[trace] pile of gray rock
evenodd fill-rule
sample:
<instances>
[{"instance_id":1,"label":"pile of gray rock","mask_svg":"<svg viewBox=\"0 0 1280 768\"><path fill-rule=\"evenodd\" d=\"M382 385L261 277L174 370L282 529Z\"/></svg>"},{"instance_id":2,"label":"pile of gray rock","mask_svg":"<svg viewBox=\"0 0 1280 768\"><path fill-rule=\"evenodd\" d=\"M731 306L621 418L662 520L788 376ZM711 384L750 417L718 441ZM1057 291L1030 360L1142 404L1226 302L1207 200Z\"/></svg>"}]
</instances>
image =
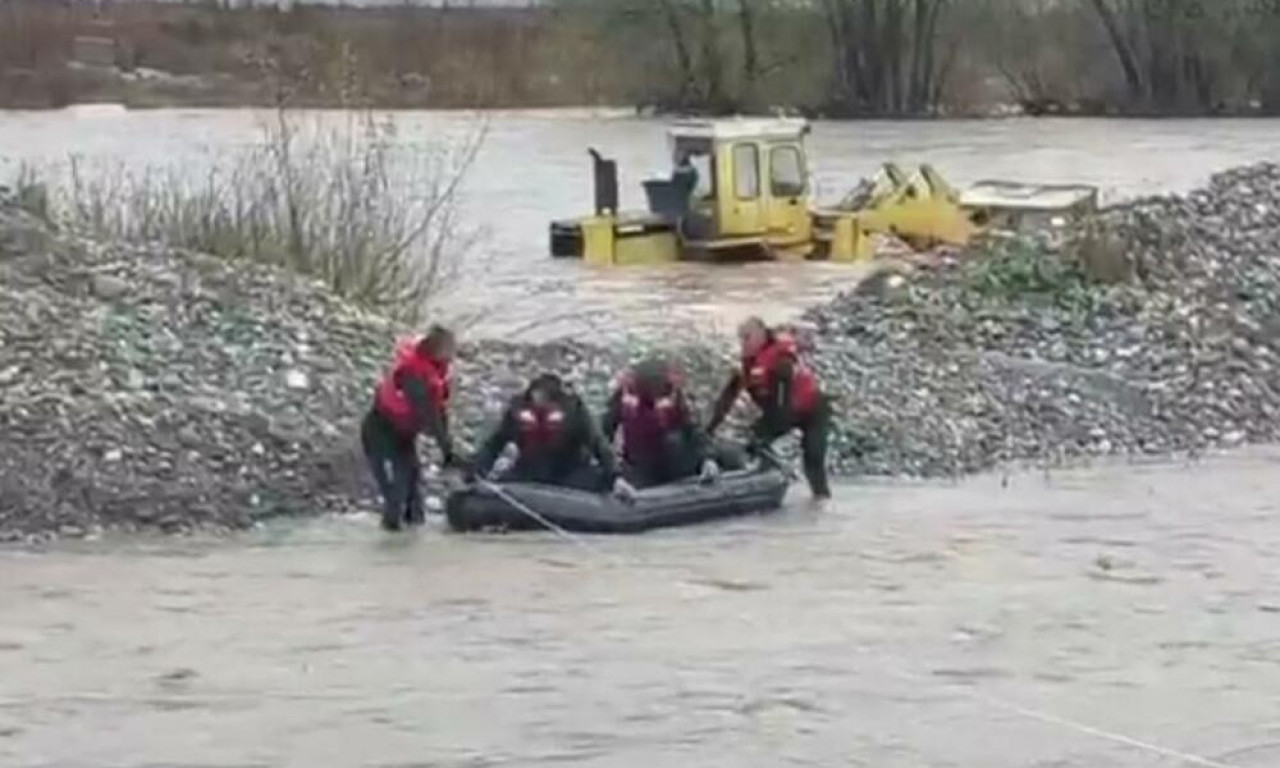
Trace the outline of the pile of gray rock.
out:
<instances>
[{"instance_id":1,"label":"pile of gray rock","mask_svg":"<svg viewBox=\"0 0 1280 768\"><path fill-rule=\"evenodd\" d=\"M350 447L351 423L367 396L368 381L377 373L388 330L384 322L360 315L319 288L268 270L165 249L110 245L58 236L37 221L10 208L3 229L42 234L0 241L0 538L47 530L75 536L99 526L179 529L194 525L243 526L260 516L325 509L346 502L359 484Z\"/></svg>"},{"instance_id":2,"label":"pile of gray rock","mask_svg":"<svg viewBox=\"0 0 1280 768\"><path fill-rule=\"evenodd\" d=\"M810 360L839 404L831 449L835 468L844 473L937 476L980 470L1002 462L1051 462L1092 455L1189 451L1280 438L1280 168L1268 165L1230 171L1189 196L1142 200L1109 210L1079 238L1058 244L1025 238L992 243L906 274L888 273L802 316L812 331ZM343 303L322 286L269 269L166 248L106 244L58 233L0 195L0 540L47 532L76 536L101 528L243 527L265 516L351 510L373 503L357 441L358 425L395 342L408 331ZM620 367L645 352L571 342L537 345L480 342L463 345L453 417L462 443L473 445L528 376L544 370L562 372L598 407ZM703 412L733 364L732 350L716 345L685 344L673 352Z\"/></svg>"},{"instance_id":3,"label":"pile of gray rock","mask_svg":"<svg viewBox=\"0 0 1280 768\"><path fill-rule=\"evenodd\" d=\"M371 505L374 499L358 444L358 426L397 341L411 331L350 306L320 285L271 269L158 246L108 244L58 233L45 222L0 197L0 541L51 533L77 537L101 529L241 528L268 516L346 511ZM624 354L582 344L520 345L481 341L464 345L458 365L454 422L460 442L473 447L528 376L544 370L564 373L594 403L602 403Z\"/></svg>"},{"instance_id":4,"label":"pile of gray rock","mask_svg":"<svg viewBox=\"0 0 1280 768\"><path fill-rule=\"evenodd\" d=\"M845 471L929 476L968 472L1011 461L1053 462L1079 456L1119 453L1168 453L1276 439L1280 432L1280 394L1276 382L1280 337L1280 167L1263 165L1220 173L1206 187L1187 196L1144 199L1108 210L1080 236L1059 245L1028 238L984 245L965 255L916 271L896 286L893 278L873 281L805 316L818 329L816 364L844 403L836 441L836 462Z\"/></svg>"}]
</instances>

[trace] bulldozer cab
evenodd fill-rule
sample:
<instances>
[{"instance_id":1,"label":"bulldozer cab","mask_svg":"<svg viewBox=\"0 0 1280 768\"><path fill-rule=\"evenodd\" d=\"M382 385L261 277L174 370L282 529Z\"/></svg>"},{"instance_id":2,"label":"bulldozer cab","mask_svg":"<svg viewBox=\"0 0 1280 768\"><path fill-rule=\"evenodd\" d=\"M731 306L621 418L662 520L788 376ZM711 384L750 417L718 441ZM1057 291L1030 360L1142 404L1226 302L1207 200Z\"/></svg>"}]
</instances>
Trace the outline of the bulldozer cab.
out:
<instances>
[{"instance_id":1,"label":"bulldozer cab","mask_svg":"<svg viewBox=\"0 0 1280 768\"><path fill-rule=\"evenodd\" d=\"M672 177L660 193L658 185L646 185L652 210L680 218L683 239L711 248L755 242L782 245L808 241L812 235L809 211L810 193L804 139L809 129L806 122L799 120L743 120L689 121L675 124L670 132L673 167ZM671 198L655 205L654 197L665 192Z\"/></svg>"}]
</instances>

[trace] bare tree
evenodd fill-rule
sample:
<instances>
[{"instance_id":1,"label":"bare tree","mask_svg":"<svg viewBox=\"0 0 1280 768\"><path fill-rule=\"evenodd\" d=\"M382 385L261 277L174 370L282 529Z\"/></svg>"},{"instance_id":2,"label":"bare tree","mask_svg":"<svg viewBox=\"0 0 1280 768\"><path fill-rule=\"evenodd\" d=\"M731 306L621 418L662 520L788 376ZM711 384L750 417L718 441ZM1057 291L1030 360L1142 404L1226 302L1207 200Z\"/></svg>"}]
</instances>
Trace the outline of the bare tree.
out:
<instances>
[{"instance_id":1,"label":"bare tree","mask_svg":"<svg viewBox=\"0 0 1280 768\"><path fill-rule=\"evenodd\" d=\"M950 0L823 0L822 7L833 48L834 77L838 100L845 110L855 113L895 114L920 114L934 109L949 57L938 57L938 21Z\"/></svg>"},{"instance_id":2,"label":"bare tree","mask_svg":"<svg viewBox=\"0 0 1280 768\"><path fill-rule=\"evenodd\" d=\"M1217 0L1213 3L1189 0L1090 0L1091 5L1105 31L1123 74L1131 106L1143 111L1204 113L1219 109L1227 95L1224 90L1227 86L1223 63L1230 26L1258 5L1247 0Z\"/></svg>"},{"instance_id":3,"label":"bare tree","mask_svg":"<svg viewBox=\"0 0 1280 768\"><path fill-rule=\"evenodd\" d=\"M687 105L696 87L696 78L692 54L687 40L679 7L675 0L656 0L671 38L671 43L676 55L679 68L679 83L676 100L678 105L683 107Z\"/></svg>"},{"instance_id":4,"label":"bare tree","mask_svg":"<svg viewBox=\"0 0 1280 768\"><path fill-rule=\"evenodd\" d=\"M701 41L700 54L704 85L702 97L705 106L715 111L723 111L728 106L724 80L725 71L724 52L720 39L719 21L716 0L699 0L698 4Z\"/></svg>"},{"instance_id":5,"label":"bare tree","mask_svg":"<svg viewBox=\"0 0 1280 768\"><path fill-rule=\"evenodd\" d=\"M757 45L755 0L738 0L738 18L743 50L743 100L748 104L754 103L756 96L756 84L760 74L760 65Z\"/></svg>"}]
</instances>

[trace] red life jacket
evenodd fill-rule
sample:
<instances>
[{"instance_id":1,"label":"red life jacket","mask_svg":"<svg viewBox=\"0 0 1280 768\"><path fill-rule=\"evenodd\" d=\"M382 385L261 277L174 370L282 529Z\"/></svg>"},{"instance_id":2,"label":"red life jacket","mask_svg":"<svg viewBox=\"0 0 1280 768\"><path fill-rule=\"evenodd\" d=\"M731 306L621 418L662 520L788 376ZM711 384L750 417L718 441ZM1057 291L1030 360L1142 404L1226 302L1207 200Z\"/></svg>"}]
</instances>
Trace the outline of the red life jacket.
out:
<instances>
[{"instance_id":1,"label":"red life jacket","mask_svg":"<svg viewBox=\"0 0 1280 768\"><path fill-rule=\"evenodd\" d=\"M685 417L678 395L678 383L673 377L668 378L667 393L650 402L645 402L638 391L634 375L628 372L620 382L621 398L621 423L624 459L630 462L654 458L661 450L666 433L683 425Z\"/></svg>"},{"instance_id":2,"label":"red life jacket","mask_svg":"<svg viewBox=\"0 0 1280 768\"><path fill-rule=\"evenodd\" d=\"M394 364L378 386L375 397L375 407L402 434L413 434L419 429L425 415L416 413L413 405L402 389L402 383L406 375L416 377L425 382L431 402L441 409L446 407L451 394L448 363L436 360L421 348L420 339L410 339L399 344Z\"/></svg>"},{"instance_id":3,"label":"red life jacket","mask_svg":"<svg viewBox=\"0 0 1280 768\"><path fill-rule=\"evenodd\" d=\"M816 408L820 394L820 389L816 376L799 359L797 344L791 334L777 333L770 342L754 356L742 358L742 371L747 392L755 403L763 409L772 407L771 399L775 391L778 368L784 360L790 360L792 364L791 401L790 405L793 413L798 417L808 416Z\"/></svg>"},{"instance_id":4,"label":"red life jacket","mask_svg":"<svg viewBox=\"0 0 1280 768\"><path fill-rule=\"evenodd\" d=\"M541 407L527 405L516 412L516 417L518 430L517 445L522 455L534 454L558 444L564 432L567 419L564 409L556 405Z\"/></svg>"}]
</instances>

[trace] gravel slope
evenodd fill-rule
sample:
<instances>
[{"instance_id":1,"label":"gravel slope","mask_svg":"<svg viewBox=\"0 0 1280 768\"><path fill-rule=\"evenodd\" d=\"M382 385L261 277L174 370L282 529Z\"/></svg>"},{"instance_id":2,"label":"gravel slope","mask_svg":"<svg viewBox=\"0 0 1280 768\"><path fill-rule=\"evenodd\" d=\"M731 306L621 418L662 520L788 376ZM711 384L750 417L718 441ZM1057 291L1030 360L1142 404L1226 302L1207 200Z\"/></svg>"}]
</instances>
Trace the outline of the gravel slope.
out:
<instances>
[{"instance_id":1,"label":"gravel slope","mask_svg":"<svg viewBox=\"0 0 1280 768\"><path fill-rule=\"evenodd\" d=\"M1087 247L1017 240L916 270L904 280L874 280L802 317L812 330L810 359L841 406L833 441L833 462L840 472L932 476L976 471L1006 461L1051 461L1110 453L1164 453L1278 439L1280 395L1274 384L1280 349L1280 167L1265 165L1226 172L1192 195L1137 201L1105 212ZM370 392L401 329L343 303L321 287L272 270L159 248L107 244L61 235L4 201L0 198L0 539L47 533L78 536L101 527L179 530L195 526L243 527L264 516L348 510L372 501L354 436ZM602 403L612 375L630 354L571 342L543 345L471 344L463 350L454 418L463 441L471 442L524 377L539 370L565 371L595 405ZM731 363L727 351L684 346L676 353L704 409ZM1098 267L1096 252L1111 253L1111 268Z\"/></svg>"}]
</instances>

